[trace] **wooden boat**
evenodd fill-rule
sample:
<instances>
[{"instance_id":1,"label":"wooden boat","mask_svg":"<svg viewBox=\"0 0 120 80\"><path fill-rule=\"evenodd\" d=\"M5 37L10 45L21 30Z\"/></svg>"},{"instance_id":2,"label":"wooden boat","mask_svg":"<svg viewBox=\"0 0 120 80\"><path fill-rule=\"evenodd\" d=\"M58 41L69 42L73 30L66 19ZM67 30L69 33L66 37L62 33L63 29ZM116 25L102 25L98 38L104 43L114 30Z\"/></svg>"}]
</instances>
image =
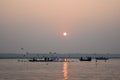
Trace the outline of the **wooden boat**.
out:
<instances>
[{"instance_id":1,"label":"wooden boat","mask_svg":"<svg viewBox=\"0 0 120 80\"><path fill-rule=\"evenodd\" d=\"M52 62L54 60L29 60L29 62Z\"/></svg>"},{"instance_id":2,"label":"wooden boat","mask_svg":"<svg viewBox=\"0 0 120 80\"><path fill-rule=\"evenodd\" d=\"M92 61L92 58L90 57L82 57L78 60L83 61Z\"/></svg>"},{"instance_id":3,"label":"wooden boat","mask_svg":"<svg viewBox=\"0 0 120 80\"><path fill-rule=\"evenodd\" d=\"M108 60L110 58L104 57L96 57L96 60Z\"/></svg>"},{"instance_id":4,"label":"wooden boat","mask_svg":"<svg viewBox=\"0 0 120 80\"><path fill-rule=\"evenodd\" d=\"M47 57L41 59L33 57L35 58L32 59L28 61L31 62L51 62L55 60L51 58L47 58Z\"/></svg>"}]
</instances>

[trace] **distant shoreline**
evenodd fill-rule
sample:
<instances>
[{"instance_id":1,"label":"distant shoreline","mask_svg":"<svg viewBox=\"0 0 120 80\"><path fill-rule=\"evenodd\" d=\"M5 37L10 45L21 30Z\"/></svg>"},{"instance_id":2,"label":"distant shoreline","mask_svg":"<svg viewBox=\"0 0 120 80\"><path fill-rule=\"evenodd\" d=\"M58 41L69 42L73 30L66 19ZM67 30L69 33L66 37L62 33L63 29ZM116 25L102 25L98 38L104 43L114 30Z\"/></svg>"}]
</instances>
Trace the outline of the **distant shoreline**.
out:
<instances>
[{"instance_id":1,"label":"distant shoreline","mask_svg":"<svg viewBox=\"0 0 120 80\"><path fill-rule=\"evenodd\" d=\"M91 54L83 54L79 53L67 54L63 54L51 53L47 54L46 52L46 54L34 53L21 54L9 53L0 53L0 59L30 59L34 57L38 58L51 57L62 58L66 58L77 59L81 57L92 57L94 59L96 57L107 57L111 59L120 59L120 54L93 54L95 53Z\"/></svg>"}]
</instances>

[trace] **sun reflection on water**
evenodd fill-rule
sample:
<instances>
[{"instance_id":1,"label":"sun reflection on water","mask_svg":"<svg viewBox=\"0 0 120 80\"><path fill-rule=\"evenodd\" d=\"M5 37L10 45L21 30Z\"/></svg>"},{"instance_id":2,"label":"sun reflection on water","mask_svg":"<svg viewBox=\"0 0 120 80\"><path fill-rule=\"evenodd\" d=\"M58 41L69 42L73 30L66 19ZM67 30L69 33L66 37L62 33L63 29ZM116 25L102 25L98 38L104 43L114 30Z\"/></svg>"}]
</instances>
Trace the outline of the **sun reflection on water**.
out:
<instances>
[{"instance_id":1,"label":"sun reflection on water","mask_svg":"<svg viewBox=\"0 0 120 80\"><path fill-rule=\"evenodd\" d=\"M63 62L63 73L64 79L62 80L67 80L68 78L68 62Z\"/></svg>"}]
</instances>

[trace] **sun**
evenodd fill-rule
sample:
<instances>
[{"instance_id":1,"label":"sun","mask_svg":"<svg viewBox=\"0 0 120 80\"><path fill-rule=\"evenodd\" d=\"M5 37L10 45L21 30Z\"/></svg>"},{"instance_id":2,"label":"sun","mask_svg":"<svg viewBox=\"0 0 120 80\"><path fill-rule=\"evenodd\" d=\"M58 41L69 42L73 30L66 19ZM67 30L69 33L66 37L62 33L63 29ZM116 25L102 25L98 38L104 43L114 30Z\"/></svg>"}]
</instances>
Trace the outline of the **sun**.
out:
<instances>
[{"instance_id":1,"label":"sun","mask_svg":"<svg viewBox=\"0 0 120 80\"><path fill-rule=\"evenodd\" d=\"M67 36L67 32L63 32L63 36Z\"/></svg>"}]
</instances>

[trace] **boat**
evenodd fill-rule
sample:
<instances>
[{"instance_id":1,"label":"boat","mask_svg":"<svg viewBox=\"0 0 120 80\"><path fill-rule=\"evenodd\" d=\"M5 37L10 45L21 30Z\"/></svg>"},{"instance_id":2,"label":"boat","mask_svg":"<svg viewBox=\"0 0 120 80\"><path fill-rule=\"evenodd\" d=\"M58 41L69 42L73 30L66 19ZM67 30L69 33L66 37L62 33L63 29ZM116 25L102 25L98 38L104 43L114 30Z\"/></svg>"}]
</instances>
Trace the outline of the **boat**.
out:
<instances>
[{"instance_id":1,"label":"boat","mask_svg":"<svg viewBox=\"0 0 120 80\"><path fill-rule=\"evenodd\" d=\"M56 60L56 58L54 58L46 57L41 59L37 58L33 57L35 58L30 59L29 62L52 62Z\"/></svg>"},{"instance_id":2,"label":"boat","mask_svg":"<svg viewBox=\"0 0 120 80\"><path fill-rule=\"evenodd\" d=\"M110 58L104 57L96 57L96 60L108 60Z\"/></svg>"},{"instance_id":3,"label":"boat","mask_svg":"<svg viewBox=\"0 0 120 80\"><path fill-rule=\"evenodd\" d=\"M78 60L83 61L92 61L92 58L90 57L82 57Z\"/></svg>"},{"instance_id":4,"label":"boat","mask_svg":"<svg viewBox=\"0 0 120 80\"><path fill-rule=\"evenodd\" d=\"M105 62L110 58L104 57L97 57L95 58L97 63L98 60L104 60Z\"/></svg>"}]
</instances>

